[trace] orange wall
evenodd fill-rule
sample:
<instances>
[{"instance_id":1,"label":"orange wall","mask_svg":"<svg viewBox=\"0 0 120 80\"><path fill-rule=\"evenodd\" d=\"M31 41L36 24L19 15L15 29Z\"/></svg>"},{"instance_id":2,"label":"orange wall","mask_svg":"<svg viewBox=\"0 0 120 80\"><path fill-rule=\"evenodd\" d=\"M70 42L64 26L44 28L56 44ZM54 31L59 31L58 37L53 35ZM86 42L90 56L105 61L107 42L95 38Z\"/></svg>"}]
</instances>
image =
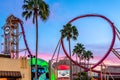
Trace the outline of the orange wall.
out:
<instances>
[{"instance_id":1,"label":"orange wall","mask_svg":"<svg viewBox=\"0 0 120 80\"><path fill-rule=\"evenodd\" d=\"M0 78L0 80L7 80L7 78Z\"/></svg>"}]
</instances>

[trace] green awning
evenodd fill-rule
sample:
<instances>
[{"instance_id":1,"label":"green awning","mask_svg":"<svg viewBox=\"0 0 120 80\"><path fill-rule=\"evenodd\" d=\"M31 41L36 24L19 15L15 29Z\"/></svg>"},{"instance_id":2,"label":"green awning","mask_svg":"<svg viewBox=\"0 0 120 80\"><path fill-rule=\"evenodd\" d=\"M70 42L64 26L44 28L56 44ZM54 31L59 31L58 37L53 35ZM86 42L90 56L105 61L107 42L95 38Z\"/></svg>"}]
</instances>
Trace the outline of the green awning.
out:
<instances>
[{"instance_id":1,"label":"green awning","mask_svg":"<svg viewBox=\"0 0 120 80\"><path fill-rule=\"evenodd\" d=\"M38 66L44 67L48 67L48 64L45 60L41 59L37 59L37 62ZM32 65L35 65L36 58L32 58ZM28 62L29 64L30 66L31 64L31 60L30 58Z\"/></svg>"}]
</instances>

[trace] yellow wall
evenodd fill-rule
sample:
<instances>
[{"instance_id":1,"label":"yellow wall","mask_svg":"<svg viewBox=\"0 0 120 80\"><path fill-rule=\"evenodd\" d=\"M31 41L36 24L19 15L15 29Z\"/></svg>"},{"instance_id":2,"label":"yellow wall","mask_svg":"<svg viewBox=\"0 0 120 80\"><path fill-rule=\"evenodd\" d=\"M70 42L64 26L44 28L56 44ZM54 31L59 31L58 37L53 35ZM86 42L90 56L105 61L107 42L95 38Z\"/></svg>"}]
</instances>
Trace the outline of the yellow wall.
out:
<instances>
[{"instance_id":1,"label":"yellow wall","mask_svg":"<svg viewBox=\"0 0 120 80\"><path fill-rule=\"evenodd\" d=\"M0 78L0 80L8 80L5 78Z\"/></svg>"},{"instance_id":2,"label":"yellow wall","mask_svg":"<svg viewBox=\"0 0 120 80\"><path fill-rule=\"evenodd\" d=\"M21 59L23 58L17 59L4 58L0 58L0 71L20 71L22 76L22 79L20 80L31 80L31 78L30 75L31 77L30 66L28 64L28 60L26 59ZM4 80L3 78L2 80ZM1 80L1 79L0 78L0 80Z\"/></svg>"}]
</instances>

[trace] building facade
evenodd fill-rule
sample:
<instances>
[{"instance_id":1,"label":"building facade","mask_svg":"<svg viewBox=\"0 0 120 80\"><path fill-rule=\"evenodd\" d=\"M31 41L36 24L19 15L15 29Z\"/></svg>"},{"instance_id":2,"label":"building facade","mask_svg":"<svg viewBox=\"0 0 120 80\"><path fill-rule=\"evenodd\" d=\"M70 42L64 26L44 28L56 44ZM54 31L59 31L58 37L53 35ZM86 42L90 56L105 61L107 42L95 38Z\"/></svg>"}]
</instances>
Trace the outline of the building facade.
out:
<instances>
[{"instance_id":1,"label":"building facade","mask_svg":"<svg viewBox=\"0 0 120 80\"><path fill-rule=\"evenodd\" d=\"M4 55L0 55L0 80L31 80L31 67L29 66L27 58L23 57L16 59L9 58L9 56Z\"/></svg>"}]
</instances>

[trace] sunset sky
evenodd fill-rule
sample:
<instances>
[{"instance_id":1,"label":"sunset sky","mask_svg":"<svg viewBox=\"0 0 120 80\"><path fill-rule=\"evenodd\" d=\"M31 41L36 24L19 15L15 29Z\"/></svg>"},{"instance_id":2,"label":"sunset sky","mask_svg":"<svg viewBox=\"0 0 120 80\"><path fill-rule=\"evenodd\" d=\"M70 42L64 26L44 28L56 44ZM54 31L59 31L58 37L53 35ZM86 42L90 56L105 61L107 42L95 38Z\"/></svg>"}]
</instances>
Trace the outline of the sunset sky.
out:
<instances>
[{"instance_id":1,"label":"sunset sky","mask_svg":"<svg viewBox=\"0 0 120 80\"><path fill-rule=\"evenodd\" d=\"M67 22L76 17L81 15L88 14L100 14L105 16L111 20L118 29L120 29L120 0L43 0L49 5L50 11L50 15L47 21L46 22L42 22L39 18L39 58L41 58L47 60L51 59L51 55L52 55L59 40L61 35L60 31ZM75 44L79 42L84 44L87 50L91 50L94 53L95 57L103 57L110 45L112 37L112 31L110 26L104 19L93 17L89 18L87 18L79 19L73 22L72 24L76 26L79 32L79 36L77 40L78 41L72 41L72 48L73 48ZM24 4L23 0L1 0L0 3L1 3L0 8L0 27L1 27L4 26L6 19L6 18L12 14L21 19L24 23L25 32L28 44L33 54L35 53L35 25L32 24L32 20L30 18L27 22L21 15L23 10L22 8L23 2ZM25 48L24 42L22 37L20 40L20 48L23 49ZM119 41L117 39L115 46L116 47L118 47L119 43L118 44ZM2 37L0 37L0 43L2 43L4 41ZM67 50L67 48L68 46L66 41L64 40L65 46ZM3 30L0 28L0 32L1 36L3 34ZM63 51L61 51L60 55L63 56L64 56ZM2 45L0 48L0 51L4 50L3 49Z\"/></svg>"}]
</instances>

